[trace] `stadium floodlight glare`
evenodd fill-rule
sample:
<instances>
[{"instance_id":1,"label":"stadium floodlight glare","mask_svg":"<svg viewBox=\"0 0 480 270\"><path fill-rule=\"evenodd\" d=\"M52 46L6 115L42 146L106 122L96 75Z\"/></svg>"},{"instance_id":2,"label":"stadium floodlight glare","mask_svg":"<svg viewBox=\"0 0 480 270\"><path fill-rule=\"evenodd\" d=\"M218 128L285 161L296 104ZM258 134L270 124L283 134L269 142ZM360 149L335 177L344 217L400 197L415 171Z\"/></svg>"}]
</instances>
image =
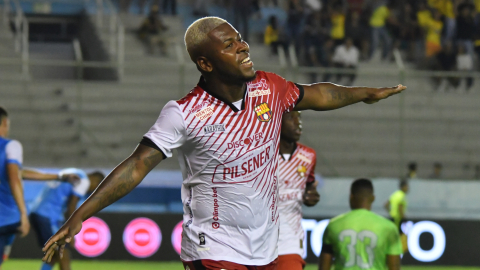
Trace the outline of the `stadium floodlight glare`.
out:
<instances>
[{"instance_id":1,"label":"stadium floodlight glare","mask_svg":"<svg viewBox=\"0 0 480 270\"><path fill-rule=\"evenodd\" d=\"M445 233L442 227L438 224L434 222L430 221L421 221L416 223L415 223L408 233L408 243L409 253L417 260L423 262L431 262L436 260L440 258L443 254L445 250L446 242L446 238ZM425 250L420 247L419 241L421 233L430 233L433 237L434 242L433 247L429 250Z\"/></svg>"},{"instance_id":2,"label":"stadium floodlight glare","mask_svg":"<svg viewBox=\"0 0 480 270\"><path fill-rule=\"evenodd\" d=\"M303 219L302 222L302 226L304 229L305 233L308 231L312 231L310 237L310 245L313 252L318 258L321 252L323 240L323 235L325 230L328 225L329 221L329 219L325 219L317 222L313 219ZM306 243L305 242L304 247L306 247ZM306 255L306 251L304 254Z\"/></svg>"}]
</instances>

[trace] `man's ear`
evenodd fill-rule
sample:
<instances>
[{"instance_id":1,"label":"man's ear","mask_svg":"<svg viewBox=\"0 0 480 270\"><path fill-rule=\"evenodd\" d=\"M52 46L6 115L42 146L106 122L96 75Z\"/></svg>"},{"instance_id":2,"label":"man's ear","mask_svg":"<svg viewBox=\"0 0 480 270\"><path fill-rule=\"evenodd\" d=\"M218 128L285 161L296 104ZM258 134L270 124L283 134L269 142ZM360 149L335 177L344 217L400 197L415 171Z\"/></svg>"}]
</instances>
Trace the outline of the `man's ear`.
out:
<instances>
[{"instance_id":1,"label":"man's ear","mask_svg":"<svg viewBox=\"0 0 480 270\"><path fill-rule=\"evenodd\" d=\"M211 62L205 57L203 56L199 56L196 61L197 65L200 69L201 71L208 72L212 72L213 70L213 66Z\"/></svg>"},{"instance_id":2,"label":"man's ear","mask_svg":"<svg viewBox=\"0 0 480 270\"><path fill-rule=\"evenodd\" d=\"M375 200L375 195L371 195L371 202L372 204Z\"/></svg>"}]
</instances>

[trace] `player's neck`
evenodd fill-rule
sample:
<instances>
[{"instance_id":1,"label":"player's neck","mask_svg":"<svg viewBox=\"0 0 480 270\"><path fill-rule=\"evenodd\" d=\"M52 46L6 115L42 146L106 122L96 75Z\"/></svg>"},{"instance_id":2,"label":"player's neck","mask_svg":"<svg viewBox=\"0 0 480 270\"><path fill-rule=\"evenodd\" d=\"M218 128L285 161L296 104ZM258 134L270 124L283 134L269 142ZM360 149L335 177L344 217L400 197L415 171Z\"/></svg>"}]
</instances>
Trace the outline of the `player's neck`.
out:
<instances>
[{"instance_id":1,"label":"player's neck","mask_svg":"<svg viewBox=\"0 0 480 270\"><path fill-rule=\"evenodd\" d=\"M283 154L292 154L296 146L296 143L292 141L288 141L284 139L281 138L280 143L280 153Z\"/></svg>"},{"instance_id":2,"label":"player's neck","mask_svg":"<svg viewBox=\"0 0 480 270\"><path fill-rule=\"evenodd\" d=\"M228 84L222 81L215 78L208 78L208 79L204 77L204 82L205 82L204 86L206 87L206 91L223 100L232 103L240 100L244 98L245 91L246 87L246 83L244 82L236 84L232 83L233 84Z\"/></svg>"},{"instance_id":3,"label":"player's neck","mask_svg":"<svg viewBox=\"0 0 480 270\"><path fill-rule=\"evenodd\" d=\"M359 210L361 209L371 211L371 206L372 206L371 204L367 202L362 202L364 203L358 203L358 204L351 207L352 210Z\"/></svg>"}]
</instances>

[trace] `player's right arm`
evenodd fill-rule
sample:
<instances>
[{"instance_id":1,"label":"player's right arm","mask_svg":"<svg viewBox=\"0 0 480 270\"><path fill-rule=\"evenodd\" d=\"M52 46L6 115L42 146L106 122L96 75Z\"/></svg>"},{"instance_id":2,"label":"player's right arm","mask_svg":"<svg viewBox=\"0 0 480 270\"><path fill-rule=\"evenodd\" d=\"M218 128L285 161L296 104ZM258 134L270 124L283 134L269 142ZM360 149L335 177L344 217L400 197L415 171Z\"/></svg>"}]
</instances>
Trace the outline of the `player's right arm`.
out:
<instances>
[{"instance_id":1,"label":"player's right arm","mask_svg":"<svg viewBox=\"0 0 480 270\"><path fill-rule=\"evenodd\" d=\"M390 202L391 201L387 200L384 205L385 210L389 213L390 213Z\"/></svg>"},{"instance_id":2,"label":"player's right arm","mask_svg":"<svg viewBox=\"0 0 480 270\"><path fill-rule=\"evenodd\" d=\"M399 270L401 269L400 256L401 255L387 255L387 264L388 270Z\"/></svg>"},{"instance_id":3,"label":"player's right arm","mask_svg":"<svg viewBox=\"0 0 480 270\"><path fill-rule=\"evenodd\" d=\"M403 206L403 204L399 204L398 207L398 212L401 219L405 218L404 204Z\"/></svg>"},{"instance_id":4,"label":"player's right arm","mask_svg":"<svg viewBox=\"0 0 480 270\"><path fill-rule=\"evenodd\" d=\"M109 205L121 198L135 188L151 170L165 158L162 152L153 148L140 144L130 156L116 167L102 182L92 194L72 215L56 234L49 239L42 250L46 253L42 259L49 263L58 246L60 248L59 252L62 257L65 244L71 242L72 238L81 230L82 222Z\"/></svg>"},{"instance_id":5,"label":"player's right arm","mask_svg":"<svg viewBox=\"0 0 480 270\"><path fill-rule=\"evenodd\" d=\"M326 253L322 252L320 256L319 263L319 270L330 270L333 258L333 254L329 253Z\"/></svg>"},{"instance_id":6,"label":"player's right arm","mask_svg":"<svg viewBox=\"0 0 480 270\"><path fill-rule=\"evenodd\" d=\"M18 229L20 233L21 237L23 237L27 235L29 231L30 227L27 210L23 194L23 188L22 181L20 176L20 172L19 165L15 163L8 163L7 166L8 179L12 194L20 212L21 222L20 226Z\"/></svg>"}]
</instances>

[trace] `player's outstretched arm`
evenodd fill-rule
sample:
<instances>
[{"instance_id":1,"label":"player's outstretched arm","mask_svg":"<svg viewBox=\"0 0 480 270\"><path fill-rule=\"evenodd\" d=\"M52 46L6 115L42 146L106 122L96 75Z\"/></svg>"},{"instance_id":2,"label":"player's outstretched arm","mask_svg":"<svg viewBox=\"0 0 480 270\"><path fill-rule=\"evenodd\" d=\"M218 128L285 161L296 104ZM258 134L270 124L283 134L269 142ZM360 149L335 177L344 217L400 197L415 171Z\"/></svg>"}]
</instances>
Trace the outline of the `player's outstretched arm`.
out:
<instances>
[{"instance_id":1,"label":"player's outstretched arm","mask_svg":"<svg viewBox=\"0 0 480 270\"><path fill-rule=\"evenodd\" d=\"M304 95L302 100L296 105L295 110L299 111L304 110L315 110L319 111L336 109L362 101L368 104L372 104L388 97L399 93L406 89L406 87L400 84L393 87L378 88L362 87L348 87L330 83L315 83L317 84L303 85L304 91Z\"/></svg>"},{"instance_id":2,"label":"player's outstretched arm","mask_svg":"<svg viewBox=\"0 0 480 270\"><path fill-rule=\"evenodd\" d=\"M323 251L320 255L319 262L319 270L330 270L333 258L333 254L329 253L325 253Z\"/></svg>"},{"instance_id":3,"label":"player's outstretched arm","mask_svg":"<svg viewBox=\"0 0 480 270\"><path fill-rule=\"evenodd\" d=\"M42 250L46 253L41 260L49 262L58 248L60 256L62 257L65 244L71 242L72 238L81 230L82 222L101 210L124 196L136 187L150 171L164 159L163 153L150 147L142 145L138 145L134 152L125 160L116 167L102 182L87 200L79 207L59 230L58 232L49 239Z\"/></svg>"},{"instance_id":4,"label":"player's outstretched arm","mask_svg":"<svg viewBox=\"0 0 480 270\"><path fill-rule=\"evenodd\" d=\"M47 181L64 181L68 182L73 183L80 180L79 176L75 174L59 174L45 173L29 168L23 168L21 174L22 172L22 178L25 180Z\"/></svg>"},{"instance_id":5,"label":"player's outstretched arm","mask_svg":"<svg viewBox=\"0 0 480 270\"><path fill-rule=\"evenodd\" d=\"M387 264L388 270L399 270L401 269L400 256L401 255L387 255Z\"/></svg>"},{"instance_id":6,"label":"player's outstretched arm","mask_svg":"<svg viewBox=\"0 0 480 270\"><path fill-rule=\"evenodd\" d=\"M9 163L7 166L8 179L11 191L20 213L21 218L19 230L21 237L23 237L27 235L29 231L30 227L27 210L24 198L23 191L22 179L20 177L21 173L19 167L16 163Z\"/></svg>"}]
</instances>

